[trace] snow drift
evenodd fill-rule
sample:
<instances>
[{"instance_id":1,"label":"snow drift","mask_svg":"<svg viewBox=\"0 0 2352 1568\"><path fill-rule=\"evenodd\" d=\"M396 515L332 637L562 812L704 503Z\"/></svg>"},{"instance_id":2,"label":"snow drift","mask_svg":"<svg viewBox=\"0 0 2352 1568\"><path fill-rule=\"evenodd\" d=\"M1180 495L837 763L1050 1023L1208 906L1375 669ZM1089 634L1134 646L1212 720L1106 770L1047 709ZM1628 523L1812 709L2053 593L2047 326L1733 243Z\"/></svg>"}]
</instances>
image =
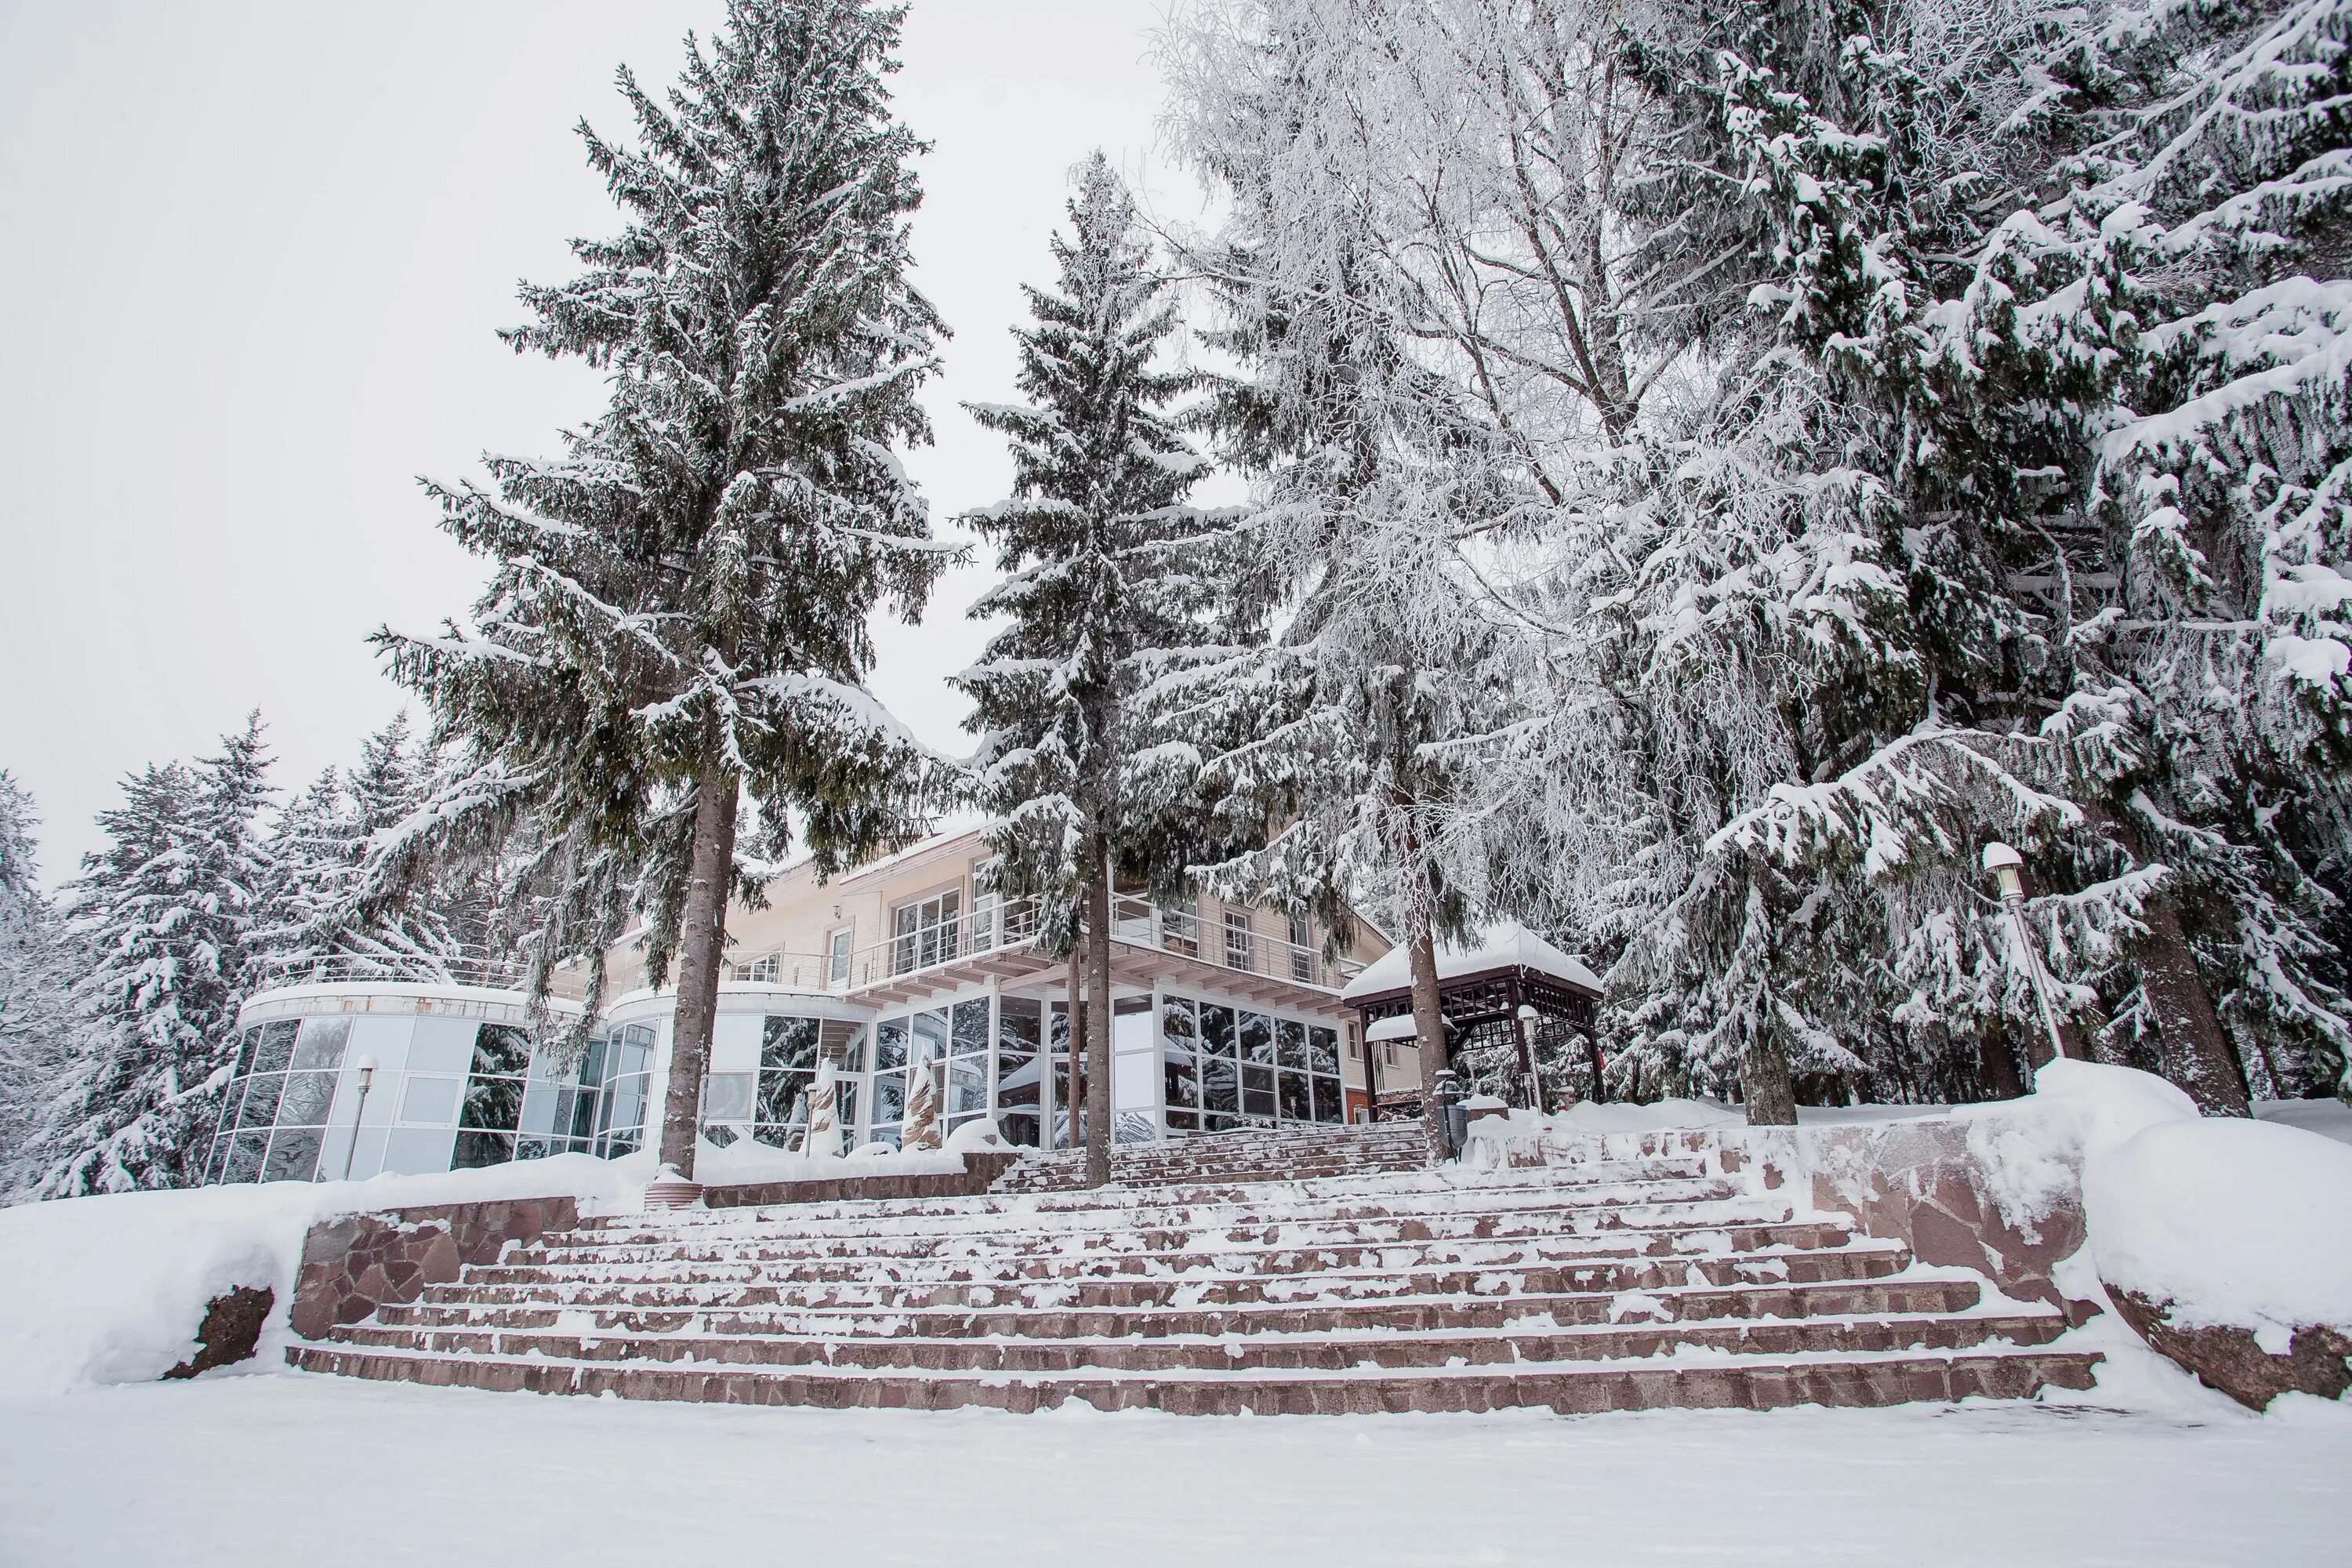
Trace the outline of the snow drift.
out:
<instances>
[{"instance_id":1,"label":"snow drift","mask_svg":"<svg viewBox=\"0 0 2352 1568\"><path fill-rule=\"evenodd\" d=\"M2095 1258L2105 1283L2169 1306L2168 1321L2181 1328L2226 1327L2249 1329L2264 1352L2284 1354L2295 1327L2318 1324L2352 1328L2352 1147L2293 1127L2234 1119L2200 1119L2154 1123L2092 1161L2085 1177L2085 1202Z\"/></svg>"},{"instance_id":2,"label":"snow drift","mask_svg":"<svg viewBox=\"0 0 2352 1568\"><path fill-rule=\"evenodd\" d=\"M649 1154L612 1161L576 1154L441 1174L382 1176L354 1183L280 1183L112 1194L26 1205L0 1213L0 1396L32 1396L158 1378L195 1352L194 1334L209 1301L238 1286L269 1289L277 1298L263 1338L263 1357L282 1339L307 1233L314 1224L349 1214L400 1207L567 1194L611 1211L637 1205L652 1173Z\"/></svg>"}]
</instances>

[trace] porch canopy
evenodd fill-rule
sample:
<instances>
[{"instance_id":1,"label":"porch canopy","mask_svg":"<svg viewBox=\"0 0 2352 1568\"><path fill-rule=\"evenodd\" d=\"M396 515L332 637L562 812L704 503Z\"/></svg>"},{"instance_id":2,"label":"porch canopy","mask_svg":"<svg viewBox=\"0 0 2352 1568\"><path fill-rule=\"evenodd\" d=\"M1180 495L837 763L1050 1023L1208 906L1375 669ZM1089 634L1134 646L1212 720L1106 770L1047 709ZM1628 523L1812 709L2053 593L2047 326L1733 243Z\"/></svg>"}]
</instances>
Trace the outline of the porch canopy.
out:
<instances>
[{"instance_id":1,"label":"porch canopy","mask_svg":"<svg viewBox=\"0 0 2352 1568\"><path fill-rule=\"evenodd\" d=\"M1439 945L1435 958L1450 1061L1469 1091L1496 1094L1517 1105L1538 1100L1549 1106L1572 1098L1601 1098L1601 1064L1592 1029L1601 983L1587 965L1514 921L1485 926L1472 943ZM1370 963L1341 991L1341 1000L1358 1011L1378 1115L1418 1114L1419 1084L1379 1085L1381 1043L1412 1039L1408 951L1399 945Z\"/></svg>"}]
</instances>

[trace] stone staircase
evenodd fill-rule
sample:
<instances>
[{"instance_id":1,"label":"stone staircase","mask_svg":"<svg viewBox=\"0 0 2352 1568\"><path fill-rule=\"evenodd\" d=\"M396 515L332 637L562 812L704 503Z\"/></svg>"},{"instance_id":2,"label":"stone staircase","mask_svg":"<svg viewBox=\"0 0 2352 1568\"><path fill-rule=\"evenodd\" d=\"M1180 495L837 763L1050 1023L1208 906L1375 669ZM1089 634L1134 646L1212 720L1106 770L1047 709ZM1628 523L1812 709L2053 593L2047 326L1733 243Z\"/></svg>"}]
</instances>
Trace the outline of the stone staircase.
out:
<instances>
[{"instance_id":1,"label":"stone staircase","mask_svg":"<svg viewBox=\"0 0 2352 1568\"><path fill-rule=\"evenodd\" d=\"M1427 1165L1427 1136L1419 1122L1360 1126L1316 1125L1258 1129L1113 1148L1111 1177L1114 1186L1226 1184L1412 1172ZM1066 1150L1024 1159L999 1179L992 1190L999 1193L1065 1192L1084 1189L1085 1151Z\"/></svg>"},{"instance_id":2,"label":"stone staircase","mask_svg":"<svg viewBox=\"0 0 2352 1568\"><path fill-rule=\"evenodd\" d=\"M1122 1187L1072 1192L1055 1160L1026 1161L987 1195L606 1217L557 1232L288 1354L310 1371L496 1389L837 1407L1150 1407L1192 1414L1277 1413L1876 1405L2087 1387L2095 1357L2047 1348L2067 1325L2055 1309L2001 1300L1978 1275L1918 1266L1901 1245L1858 1235L1845 1215L1808 1212L1722 1168L1716 1154L1657 1140L1635 1158L1488 1171L1422 1167L1417 1127L1291 1132L1121 1152Z\"/></svg>"}]
</instances>

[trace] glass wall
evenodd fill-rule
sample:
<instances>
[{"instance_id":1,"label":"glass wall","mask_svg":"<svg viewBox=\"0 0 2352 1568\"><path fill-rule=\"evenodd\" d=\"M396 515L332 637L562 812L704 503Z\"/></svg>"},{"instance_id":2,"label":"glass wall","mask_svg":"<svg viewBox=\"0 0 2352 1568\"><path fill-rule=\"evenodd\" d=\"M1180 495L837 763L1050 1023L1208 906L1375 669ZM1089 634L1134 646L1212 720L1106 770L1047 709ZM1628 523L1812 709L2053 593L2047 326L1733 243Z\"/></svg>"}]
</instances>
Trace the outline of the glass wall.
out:
<instances>
[{"instance_id":1,"label":"glass wall","mask_svg":"<svg viewBox=\"0 0 2352 1568\"><path fill-rule=\"evenodd\" d=\"M810 1096L821 1056L827 1048L841 1052L851 1075L862 1071L865 1027L845 1021L781 1014L748 1018L723 1014L727 1026L748 1023L758 1030L757 1068L712 1071L706 1076L702 1104L702 1136L719 1147L728 1147L745 1138L772 1148L797 1153L802 1147L809 1123ZM854 1077L837 1083L836 1124L853 1125L857 1100Z\"/></svg>"},{"instance_id":2,"label":"glass wall","mask_svg":"<svg viewBox=\"0 0 2352 1568\"><path fill-rule=\"evenodd\" d=\"M1237 1126L1342 1121L1345 1116L1336 1027L1274 1016L1179 995L1166 995L1160 1007L1161 1079L1167 1129L1172 1133L1223 1131Z\"/></svg>"},{"instance_id":3,"label":"glass wall","mask_svg":"<svg viewBox=\"0 0 2352 1568\"><path fill-rule=\"evenodd\" d=\"M205 1171L208 1184L365 1177L383 1172L427 1173L577 1151L614 1156L635 1150L641 1140L654 1033L649 1026L632 1026L593 1036L577 1059L566 1059L560 1039L537 1046L519 1025L460 1017L338 1013L254 1024L237 1034L234 1071ZM376 1065L362 1100L356 1063L364 1056Z\"/></svg>"},{"instance_id":4,"label":"glass wall","mask_svg":"<svg viewBox=\"0 0 2352 1568\"><path fill-rule=\"evenodd\" d=\"M1180 995L1118 997L1111 1009L1113 1134L1120 1143L1223 1131L1241 1126L1341 1122L1345 1117L1338 1027ZM944 1059L943 1134L982 1115L992 1115L1008 1143L1061 1148L1072 1145L1070 1047L1066 1004L1020 996L980 997L882 1019L873 1026L870 1059L856 1060L870 1094L871 1122L843 1118L849 1142L898 1143L910 1062ZM1075 1141L1084 1141L1080 1116Z\"/></svg>"}]
</instances>

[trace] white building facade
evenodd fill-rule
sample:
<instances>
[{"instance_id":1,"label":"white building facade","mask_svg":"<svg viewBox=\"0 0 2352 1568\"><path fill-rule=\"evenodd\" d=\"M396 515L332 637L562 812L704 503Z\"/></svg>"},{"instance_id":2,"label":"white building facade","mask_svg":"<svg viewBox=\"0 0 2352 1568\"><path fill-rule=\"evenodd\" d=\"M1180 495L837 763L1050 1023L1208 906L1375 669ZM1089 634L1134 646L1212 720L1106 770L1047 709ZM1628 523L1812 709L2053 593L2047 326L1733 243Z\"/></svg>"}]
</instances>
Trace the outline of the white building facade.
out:
<instances>
[{"instance_id":1,"label":"white building facade","mask_svg":"<svg viewBox=\"0 0 2352 1568\"><path fill-rule=\"evenodd\" d=\"M845 1142L895 1145L902 1134L910 1072L937 1072L944 1132L985 1116L1015 1145L1053 1148L1074 1142L1067 963L1033 948L1034 910L995 900L980 888L986 857L976 834L943 837L825 885L798 868L769 886L767 908L730 911L730 945L702 1100L702 1137L717 1150L799 1152L820 1058L835 1061ZM566 1152L617 1157L643 1146L660 1115L671 1054L675 991L639 988L619 995L588 1031L585 1051L566 1049L576 1030L530 1026L523 994L488 984L344 980L316 972L252 997L238 1019L236 1068L206 1167L207 1182L323 1179L467 1168ZM1363 1047L1341 989L1389 944L1361 921L1330 933L1246 906L1197 902L1174 910L1120 896L1110 930L1113 1133L1124 1143L1212 1134L1238 1128L1360 1120L1367 1115ZM607 958L622 983L642 958L624 946ZM555 1001L551 1023L577 1023L576 1005Z\"/></svg>"}]
</instances>

